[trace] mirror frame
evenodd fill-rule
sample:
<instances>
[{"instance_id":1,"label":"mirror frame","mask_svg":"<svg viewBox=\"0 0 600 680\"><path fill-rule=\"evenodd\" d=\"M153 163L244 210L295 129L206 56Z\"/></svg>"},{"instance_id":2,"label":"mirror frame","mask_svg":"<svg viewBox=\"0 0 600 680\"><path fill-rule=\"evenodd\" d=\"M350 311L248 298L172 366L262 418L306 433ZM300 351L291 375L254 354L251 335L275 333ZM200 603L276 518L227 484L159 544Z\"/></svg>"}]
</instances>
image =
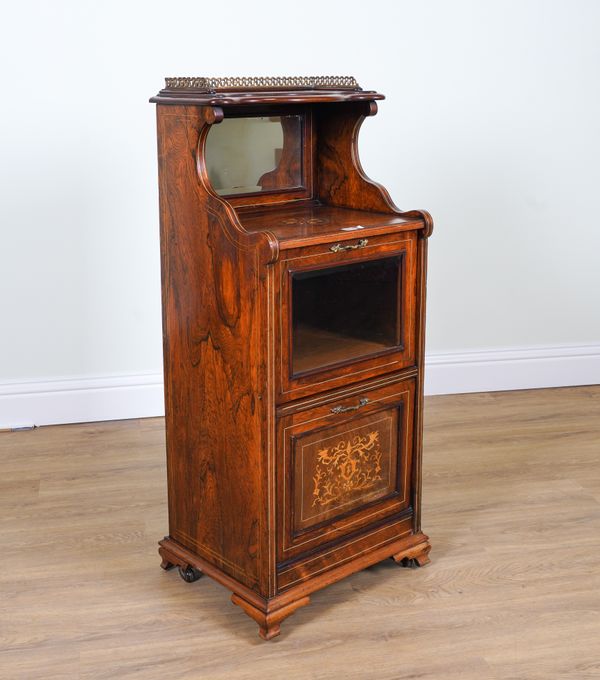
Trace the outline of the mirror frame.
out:
<instances>
[{"instance_id":1,"label":"mirror frame","mask_svg":"<svg viewBox=\"0 0 600 680\"><path fill-rule=\"evenodd\" d=\"M302 140L301 186L293 188L272 189L263 191L233 194L216 194L222 199L236 207L247 206L259 206L311 198L314 194L314 181L313 170L314 160L313 121L312 108L307 106L279 106L275 105L267 107L224 107L224 120L234 118L247 118L283 116L300 116L301 120ZM206 138L202 150L206 178L212 188L206 167ZM217 193L213 186L213 192Z\"/></svg>"}]
</instances>

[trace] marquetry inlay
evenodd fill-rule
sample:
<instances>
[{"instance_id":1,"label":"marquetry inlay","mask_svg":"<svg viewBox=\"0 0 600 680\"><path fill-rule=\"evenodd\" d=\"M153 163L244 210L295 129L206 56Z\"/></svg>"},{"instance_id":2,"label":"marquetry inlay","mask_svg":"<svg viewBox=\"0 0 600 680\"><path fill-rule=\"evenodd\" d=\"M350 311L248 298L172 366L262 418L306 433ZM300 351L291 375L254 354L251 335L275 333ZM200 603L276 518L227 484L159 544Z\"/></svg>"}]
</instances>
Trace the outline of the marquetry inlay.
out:
<instances>
[{"instance_id":1,"label":"marquetry inlay","mask_svg":"<svg viewBox=\"0 0 600 680\"><path fill-rule=\"evenodd\" d=\"M378 482L382 480L381 474L382 470L381 460L382 456L378 431L372 431L363 436L359 435L352 438L342 438L335 446L318 450L316 468L313 478L314 486L312 507L324 507L341 500L353 493L370 489Z\"/></svg>"}]
</instances>

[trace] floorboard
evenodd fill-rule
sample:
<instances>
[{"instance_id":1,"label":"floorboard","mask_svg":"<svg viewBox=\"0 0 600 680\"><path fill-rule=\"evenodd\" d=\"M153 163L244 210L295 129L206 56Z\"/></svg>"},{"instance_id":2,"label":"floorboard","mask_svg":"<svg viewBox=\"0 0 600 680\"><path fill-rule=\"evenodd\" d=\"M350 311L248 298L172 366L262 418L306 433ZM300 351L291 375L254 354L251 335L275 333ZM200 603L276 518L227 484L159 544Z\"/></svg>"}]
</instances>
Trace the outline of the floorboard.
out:
<instances>
[{"instance_id":1,"label":"floorboard","mask_svg":"<svg viewBox=\"0 0 600 680\"><path fill-rule=\"evenodd\" d=\"M432 541L431 565L419 570L400 569L391 561L372 567L320 592L282 626L282 635L270 644L259 640L256 625L229 601L228 592L206 577L191 585L160 569L155 545L167 528L163 420L152 419L51 427L0 434L0 536L2 551L0 574L0 677L12 680L75 678L253 680L257 678L383 680L566 680L600 678L600 386L430 397L426 401L423 527Z\"/></svg>"}]
</instances>

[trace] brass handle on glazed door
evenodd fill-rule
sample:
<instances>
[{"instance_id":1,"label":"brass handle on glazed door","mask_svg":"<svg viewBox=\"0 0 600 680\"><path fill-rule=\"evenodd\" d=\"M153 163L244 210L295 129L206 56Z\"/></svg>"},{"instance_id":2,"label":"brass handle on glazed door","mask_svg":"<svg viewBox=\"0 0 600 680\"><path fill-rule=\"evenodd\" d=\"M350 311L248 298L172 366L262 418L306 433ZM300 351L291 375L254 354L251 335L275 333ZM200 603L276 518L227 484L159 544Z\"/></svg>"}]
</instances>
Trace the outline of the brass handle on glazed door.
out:
<instances>
[{"instance_id":1,"label":"brass handle on glazed door","mask_svg":"<svg viewBox=\"0 0 600 680\"><path fill-rule=\"evenodd\" d=\"M331 413L338 414L357 410L363 406L367 405L369 402L369 398L361 398L358 404L354 406L338 406L331 409Z\"/></svg>"},{"instance_id":2,"label":"brass handle on glazed door","mask_svg":"<svg viewBox=\"0 0 600 680\"><path fill-rule=\"evenodd\" d=\"M353 250L363 248L367 245L369 239L361 239L354 245L342 245L339 243L334 245L330 247L330 251L335 253L345 251Z\"/></svg>"}]
</instances>

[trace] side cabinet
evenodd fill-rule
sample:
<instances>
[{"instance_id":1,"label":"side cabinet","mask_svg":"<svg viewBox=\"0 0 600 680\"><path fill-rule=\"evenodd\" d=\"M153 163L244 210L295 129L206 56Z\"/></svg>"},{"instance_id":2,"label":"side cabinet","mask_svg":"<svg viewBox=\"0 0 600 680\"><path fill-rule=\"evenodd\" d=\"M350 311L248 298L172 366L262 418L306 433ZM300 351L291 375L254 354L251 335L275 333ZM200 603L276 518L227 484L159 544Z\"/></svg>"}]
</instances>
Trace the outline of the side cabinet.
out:
<instances>
[{"instance_id":1,"label":"side cabinet","mask_svg":"<svg viewBox=\"0 0 600 680\"><path fill-rule=\"evenodd\" d=\"M188 584L207 574L231 591L231 600L258 624L260 636L267 640L279 635L281 622L307 603L313 592L389 557L402 566L426 565L431 545L421 529L421 479L426 258L433 222L426 210L399 211L384 188L367 178L358 160L358 134L361 123L376 113L383 94L361 88L352 76L269 78L167 78L166 85L152 100L157 106L169 534L158 544L164 570L176 568Z\"/></svg>"}]
</instances>

